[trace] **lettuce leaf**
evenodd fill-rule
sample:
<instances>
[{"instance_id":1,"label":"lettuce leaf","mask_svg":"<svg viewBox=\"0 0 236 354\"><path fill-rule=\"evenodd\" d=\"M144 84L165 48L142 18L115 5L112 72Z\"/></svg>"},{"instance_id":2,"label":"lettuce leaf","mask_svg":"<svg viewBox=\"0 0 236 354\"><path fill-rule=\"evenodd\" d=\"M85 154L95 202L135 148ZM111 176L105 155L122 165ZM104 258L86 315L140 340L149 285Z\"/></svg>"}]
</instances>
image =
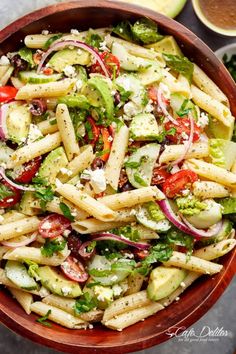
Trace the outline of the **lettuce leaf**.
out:
<instances>
[{"instance_id":1,"label":"lettuce leaf","mask_svg":"<svg viewBox=\"0 0 236 354\"><path fill-rule=\"evenodd\" d=\"M165 59L167 66L169 66L172 70L176 71L181 74L185 76L191 83L192 79L192 78L194 67L193 63L187 58L186 57L182 57L170 54L163 54L163 58Z\"/></svg>"}]
</instances>

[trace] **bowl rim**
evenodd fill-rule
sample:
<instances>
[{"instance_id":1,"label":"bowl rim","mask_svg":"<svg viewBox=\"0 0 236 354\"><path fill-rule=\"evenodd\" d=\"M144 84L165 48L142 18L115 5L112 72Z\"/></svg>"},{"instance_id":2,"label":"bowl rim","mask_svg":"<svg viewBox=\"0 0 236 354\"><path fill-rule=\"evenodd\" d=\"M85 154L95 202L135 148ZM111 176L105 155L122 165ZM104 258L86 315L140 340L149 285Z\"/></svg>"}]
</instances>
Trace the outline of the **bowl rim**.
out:
<instances>
[{"instance_id":1,"label":"bowl rim","mask_svg":"<svg viewBox=\"0 0 236 354\"><path fill-rule=\"evenodd\" d=\"M147 16L157 22L165 21L166 27L182 30L182 36L191 36L195 47L199 46L201 50L206 52L213 64L217 65L221 62L215 56L208 46L189 30L179 23L151 10L138 6L112 1L105 1L99 2L95 0L88 0L86 1L74 1L52 5L37 10L18 19L3 29L0 33L0 44L23 27L33 23L38 20L50 15L68 10L92 7L97 8L101 7L101 2L103 8L115 10L126 10L132 15ZM170 339L164 330L157 334L147 336L141 340L138 337L136 340L128 341L117 346L101 345L95 347L90 345L72 344L65 342L62 337L60 342L56 341L45 332L45 335L41 335L36 331L36 327L29 328L26 324L27 321L23 321L23 316L19 316L18 321L9 307L0 302L0 321L15 332L33 341L46 346L69 353L78 353L78 349L81 354L99 353L110 354L111 348L114 354L128 353L150 347ZM206 313L213 305L224 291L229 284L236 270L236 248L225 258L226 262L224 270L219 274L219 278L217 282L204 299L198 304L196 308L174 325L184 326L182 330L191 325ZM230 86L235 87L233 79L230 76L226 69L222 68L222 71ZM233 92L231 98L236 97L236 92ZM45 8L47 12L45 16Z\"/></svg>"},{"instance_id":2,"label":"bowl rim","mask_svg":"<svg viewBox=\"0 0 236 354\"><path fill-rule=\"evenodd\" d=\"M202 23L207 27L213 31L219 34L226 36L232 37L236 36L236 29L234 30L228 30L215 25L214 23L210 22L204 14L200 7L199 0L192 0L192 3L194 11L197 16Z\"/></svg>"},{"instance_id":3,"label":"bowl rim","mask_svg":"<svg viewBox=\"0 0 236 354\"><path fill-rule=\"evenodd\" d=\"M232 43L219 48L215 51L215 56L216 54L217 58L221 60L224 54L231 50L231 49L235 49L235 55L236 53L236 42L234 43Z\"/></svg>"}]
</instances>

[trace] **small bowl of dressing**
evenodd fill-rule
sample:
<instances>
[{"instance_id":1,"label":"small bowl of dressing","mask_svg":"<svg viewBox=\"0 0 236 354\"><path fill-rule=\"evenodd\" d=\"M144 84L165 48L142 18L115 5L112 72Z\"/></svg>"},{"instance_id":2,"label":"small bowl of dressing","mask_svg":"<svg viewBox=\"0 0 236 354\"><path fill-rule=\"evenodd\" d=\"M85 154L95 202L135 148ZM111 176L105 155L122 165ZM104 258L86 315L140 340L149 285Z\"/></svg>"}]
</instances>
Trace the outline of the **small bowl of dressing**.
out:
<instances>
[{"instance_id":1,"label":"small bowl of dressing","mask_svg":"<svg viewBox=\"0 0 236 354\"><path fill-rule=\"evenodd\" d=\"M195 13L202 23L215 32L223 35L230 36L236 36L236 0L192 0L192 3Z\"/></svg>"}]
</instances>

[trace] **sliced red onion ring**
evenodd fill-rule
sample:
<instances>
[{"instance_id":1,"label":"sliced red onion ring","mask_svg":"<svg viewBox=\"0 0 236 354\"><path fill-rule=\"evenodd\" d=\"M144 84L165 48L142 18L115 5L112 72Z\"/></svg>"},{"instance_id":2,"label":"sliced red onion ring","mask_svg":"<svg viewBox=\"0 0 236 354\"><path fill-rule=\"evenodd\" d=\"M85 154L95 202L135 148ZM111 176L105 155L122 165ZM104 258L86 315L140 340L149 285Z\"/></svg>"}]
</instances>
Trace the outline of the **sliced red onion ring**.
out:
<instances>
[{"instance_id":1,"label":"sliced red onion ring","mask_svg":"<svg viewBox=\"0 0 236 354\"><path fill-rule=\"evenodd\" d=\"M170 115L166 108L166 105L162 98L163 92L160 87L159 87L157 91L157 100L158 104L166 118L173 123L178 126L179 125L177 121Z\"/></svg>"},{"instance_id":2,"label":"sliced red onion ring","mask_svg":"<svg viewBox=\"0 0 236 354\"><path fill-rule=\"evenodd\" d=\"M91 241L96 241L111 240L121 242L130 246L136 247L137 248L141 250L144 250L149 249L150 245L148 244L140 243L132 241L124 237L119 236L115 234L109 233L96 233L98 234L93 234L93 236L99 236L92 239L94 240Z\"/></svg>"},{"instance_id":3,"label":"sliced red onion ring","mask_svg":"<svg viewBox=\"0 0 236 354\"><path fill-rule=\"evenodd\" d=\"M193 141L194 129L194 119L191 113L189 112L188 116L190 124L190 130L189 139L185 142L184 147L184 151L182 155L176 160L170 163L171 166L177 165L184 160L184 159L188 152L191 146Z\"/></svg>"},{"instance_id":4,"label":"sliced red onion ring","mask_svg":"<svg viewBox=\"0 0 236 354\"><path fill-rule=\"evenodd\" d=\"M95 248L93 249L89 252L88 253L87 248L91 243L92 242L96 240L91 240L93 241L87 241L83 243L80 247L78 252L81 257L85 259L89 259L90 258L94 255L95 251Z\"/></svg>"},{"instance_id":5,"label":"sliced red onion ring","mask_svg":"<svg viewBox=\"0 0 236 354\"><path fill-rule=\"evenodd\" d=\"M101 67L105 75L105 76L109 78L109 74L103 61L98 53L90 46L83 42L75 40L62 40L62 41L54 43L50 46L48 50L44 53L38 66L37 73L40 73L41 70L45 61L50 54L54 51L70 46L77 47L86 51L90 53L97 61Z\"/></svg>"},{"instance_id":6,"label":"sliced red onion ring","mask_svg":"<svg viewBox=\"0 0 236 354\"><path fill-rule=\"evenodd\" d=\"M6 140L7 138L7 130L6 119L9 106L9 104L3 104L0 108L0 139L2 140Z\"/></svg>"},{"instance_id":7,"label":"sliced red onion ring","mask_svg":"<svg viewBox=\"0 0 236 354\"><path fill-rule=\"evenodd\" d=\"M219 222L213 227L207 231L194 228L193 226L184 219L185 224L177 218L177 217L171 208L168 201L166 199L158 201L157 202L158 204L165 215L169 221L173 223L179 230L196 238L207 237L211 237L216 235L220 231L222 227L222 223L221 221Z\"/></svg>"},{"instance_id":8,"label":"sliced red onion ring","mask_svg":"<svg viewBox=\"0 0 236 354\"><path fill-rule=\"evenodd\" d=\"M3 167L0 167L0 174L2 177L8 184L17 189L25 191L34 191L36 190L32 187L28 187L14 183L13 181L6 176L5 171Z\"/></svg>"},{"instance_id":9,"label":"sliced red onion ring","mask_svg":"<svg viewBox=\"0 0 236 354\"><path fill-rule=\"evenodd\" d=\"M9 241L3 241L0 243L4 246L11 248L15 248L25 246L35 241L37 237L38 232L34 232L32 235L28 236L25 235L14 238Z\"/></svg>"}]
</instances>

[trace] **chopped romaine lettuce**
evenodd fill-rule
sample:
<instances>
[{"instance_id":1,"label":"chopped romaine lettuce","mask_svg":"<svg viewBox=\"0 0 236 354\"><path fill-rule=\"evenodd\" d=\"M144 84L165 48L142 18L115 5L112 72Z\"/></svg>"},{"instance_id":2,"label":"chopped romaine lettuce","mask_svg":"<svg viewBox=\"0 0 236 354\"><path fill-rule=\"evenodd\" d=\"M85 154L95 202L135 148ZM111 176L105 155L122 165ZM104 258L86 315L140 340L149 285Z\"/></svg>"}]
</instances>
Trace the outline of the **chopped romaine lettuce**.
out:
<instances>
[{"instance_id":1,"label":"chopped romaine lettuce","mask_svg":"<svg viewBox=\"0 0 236 354\"><path fill-rule=\"evenodd\" d=\"M31 67L34 67L35 65L33 58L33 53L31 49L26 47L24 47L20 49L18 53L22 59L29 63Z\"/></svg>"},{"instance_id":2,"label":"chopped romaine lettuce","mask_svg":"<svg viewBox=\"0 0 236 354\"><path fill-rule=\"evenodd\" d=\"M192 80L192 78L194 67L193 63L187 58L170 54L163 54L163 56L166 62L167 66L168 66L173 70L183 75L190 81Z\"/></svg>"}]
</instances>

